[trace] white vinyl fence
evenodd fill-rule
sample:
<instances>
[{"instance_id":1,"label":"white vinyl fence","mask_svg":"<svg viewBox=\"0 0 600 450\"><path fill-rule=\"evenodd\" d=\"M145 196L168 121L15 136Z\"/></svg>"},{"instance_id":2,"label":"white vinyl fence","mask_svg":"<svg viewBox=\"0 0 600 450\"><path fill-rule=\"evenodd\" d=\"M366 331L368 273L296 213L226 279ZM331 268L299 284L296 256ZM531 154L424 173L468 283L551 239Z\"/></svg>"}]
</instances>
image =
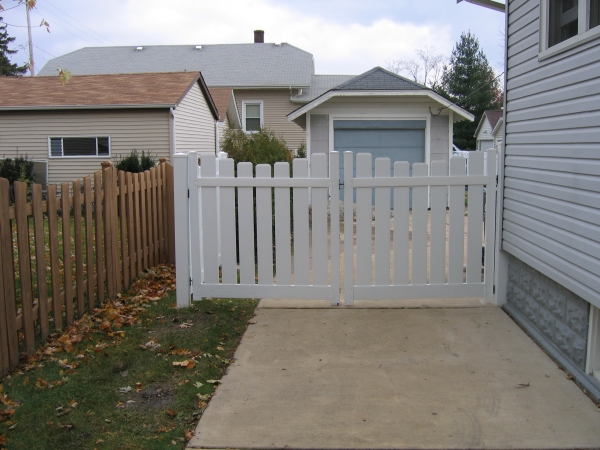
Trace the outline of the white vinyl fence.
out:
<instances>
[{"instance_id":1,"label":"white vinyl fence","mask_svg":"<svg viewBox=\"0 0 600 450\"><path fill-rule=\"evenodd\" d=\"M233 160L202 157L202 166L198 167L196 153L174 156L178 306L188 306L191 290L195 301L203 297L248 298L322 299L340 304L341 255L340 248L339 153L311 154L311 171L307 159L294 159L291 178L289 163L275 163L273 177L270 165L258 165L253 169L252 163L239 163L235 176ZM496 195L496 159L491 151L484 162L484 152L472 152L466 168L465 157L453 156L450 160L449 176L444 162L414 164L411 177L408 162L394 162L393 173L389 158L376 158L374 178L372 175L372 156L368 153L356 155L356 176L353 176L354 156L351 152L344 153L344 302L351 305L356 300L475 297L493 300L493 257ZM482 248L489 249L482 261ZM468 193L468 205L465 209L465 193ZM352 199L356 188L356 204Z\"/></svg>"}]
</instances>

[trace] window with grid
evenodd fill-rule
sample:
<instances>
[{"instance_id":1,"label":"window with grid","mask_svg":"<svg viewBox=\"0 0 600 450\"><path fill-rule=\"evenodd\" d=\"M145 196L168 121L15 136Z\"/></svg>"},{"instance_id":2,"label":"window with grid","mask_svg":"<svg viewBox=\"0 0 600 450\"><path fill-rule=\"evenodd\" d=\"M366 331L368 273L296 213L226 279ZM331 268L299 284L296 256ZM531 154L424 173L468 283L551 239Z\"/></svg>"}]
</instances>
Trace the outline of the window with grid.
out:
<instances>
[{"instance_id":1,"label":"window with grid","mask_svg":"<svg viewBox=\"0 0 600 450\"><path fill-rule=\"evenodd\" d=\"M109 137L50 137L50 157L83 157L110 156L110 141Z\"/></svg>"},{"instance_id":2,"label":"window with grid","mask_svg":"<svg viewBox=\"0 0 600 450\"><path fill-rule=\"evenodd\" d=\"M261 127L261 113L262 103L245 103L245 131L259 131Z\"/></svg>"}]
</instances>

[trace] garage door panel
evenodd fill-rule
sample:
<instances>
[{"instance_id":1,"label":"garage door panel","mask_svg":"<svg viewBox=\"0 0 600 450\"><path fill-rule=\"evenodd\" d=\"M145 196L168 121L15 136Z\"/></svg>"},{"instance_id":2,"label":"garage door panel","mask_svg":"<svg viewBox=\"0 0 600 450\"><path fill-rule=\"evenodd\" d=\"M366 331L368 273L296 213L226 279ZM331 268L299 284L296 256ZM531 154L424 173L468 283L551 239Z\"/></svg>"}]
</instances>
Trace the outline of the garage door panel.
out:
<instances>
[{"instance_id":1,"label":"garage door panel","mask_svg":"<svg viewBox=\"0 0 600 450\"><path fill-rule=\"evenodd\" d=\"M335 130L334 134L335 148L346 148L353 151L362 148L366 149L379 148L399 149L407 147L418 147L424 149L425 145L425 134L423 130L351 130L343 129L341 130Z\"/></svg>"}]
</instances>

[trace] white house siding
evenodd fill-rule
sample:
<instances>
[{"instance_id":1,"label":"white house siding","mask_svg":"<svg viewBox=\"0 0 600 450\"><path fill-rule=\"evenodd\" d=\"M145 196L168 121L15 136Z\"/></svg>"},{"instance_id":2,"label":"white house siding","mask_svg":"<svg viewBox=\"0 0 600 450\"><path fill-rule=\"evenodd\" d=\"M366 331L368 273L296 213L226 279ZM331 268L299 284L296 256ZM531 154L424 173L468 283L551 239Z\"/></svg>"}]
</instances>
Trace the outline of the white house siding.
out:
<instances>
[{"instance_id":1,"label":"white house siding","mask_svg":"<svg viewBox=\"0 0 600 450\"><path fill-rule=\"evenodd\" d=\"M234 92L240 119L243 119L242 108L242 102L250 100L263 100L263 126L275 132L276 135L284 138L289 149L296 150L306 139L304 130L294 122L289 121L286 116L303 105L290 102L290 89L265 89L261 90L235 89Z\"/></svg>"},{"instance_id":2,"label":"white house siding","mask_svg":"<svg viewBox=\"0 0 600 450\"><path fill-rule=\"evenodd\" d=\"M311 110L311 133L312 131L312 118L316 115L331 115L335 118L382 119L428 119L429 149L426 156L431 161L445 161L448 165L449 151L449 118L447 110L443 110L438 114L440 110L440 105L428 98L424 97L397 98L391 97L334 97ZM312 146L312 134L311 137L311 153L314 153Z\"/></svg>"},{"instance_id":3,"label":"white house siding","mask_svg":"<svg viewBox=\"0 0 600 450\"><path fill-rule=\"evenodd\" d=\"M487 118L484 118L481 128L478 133L476 137L477 143L477 150L485 150L493 147L493 137L492 132L493 130Z\"/></svg>"},{"instance_id":4,"label":"white house siding","mask_svg":"<svg viewBox=\"0 0 600 450\"><path fill-rule=\"evenodd\" d=\"M529 266L600 308L600 141L600 47L598 39L539 62L539 0L514 0L509 3L505 179L502 245L505 250Z\"/></svg>"},{"instance_id":5,"label":"white house siding","mask_svg":"<svg viewBox=\"0 0 600 450\"><path fill-rule=\"evenodd\" d=\"M499 152L500 152L502 148L502 144L504 136L504 122L501 122L500 127L499 125L494 135L494 149L495 149Z\"/></svg>"},{"instance_id":6,"label":"white house siding","mask_svg":"<svg viewBox=\"0 0 600 450\"><path fill-rule=\"evenodd\" d=\"M195 151L203 153L215 153L216 145L216 135L215 120L203 95L198 84L194 84L192 87L176 108L174 112L175 120L175 137L176 151L184 153Z\"/></svg>"},{"instance_id":7,"label":"white house siding","mask_svg":"<svg viewBox=\"0 0 600 450\"><path fill-rule=\"evenodd\" d=\"M48 159L48 182L52 184L80 179L101 169L100 162L108 160L114 161L115 157L129 154L133 149L149 151L157 158L170 156L169 109L134 109L130 110L94 110L29 112L0 112L0 157L14 157L18 155L27 155L33 159ZM50 136L55 137L78 136L109 136L111 144L111 157L71 157L49 158L48 140Z\"/></svg>"}]
</instances>

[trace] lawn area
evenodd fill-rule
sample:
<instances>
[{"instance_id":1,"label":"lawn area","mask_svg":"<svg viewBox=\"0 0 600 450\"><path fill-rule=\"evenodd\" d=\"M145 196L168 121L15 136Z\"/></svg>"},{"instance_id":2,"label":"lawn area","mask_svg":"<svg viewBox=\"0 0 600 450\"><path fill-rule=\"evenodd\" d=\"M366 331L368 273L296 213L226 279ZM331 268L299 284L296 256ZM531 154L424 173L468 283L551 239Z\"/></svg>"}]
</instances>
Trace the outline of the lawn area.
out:
<instances>
[{"instance_id":1,"label":"lawn area","mask_svg":"<svg viewBox=\"0 0 600 450\"><path fill-rule=\"evenodd\" d=\"M184 448L221 377L227 367L257 305L257 300L207 299L185 309L175 309L175 291L170 291L159 299L161 279L173 287L172 270L164 267L150 272L117 301L107 302L92 316L86 316L61 335L57 335L16 372L1 382L0 440L7 449L147 449Z\"/></svg>"}]
</instances>

